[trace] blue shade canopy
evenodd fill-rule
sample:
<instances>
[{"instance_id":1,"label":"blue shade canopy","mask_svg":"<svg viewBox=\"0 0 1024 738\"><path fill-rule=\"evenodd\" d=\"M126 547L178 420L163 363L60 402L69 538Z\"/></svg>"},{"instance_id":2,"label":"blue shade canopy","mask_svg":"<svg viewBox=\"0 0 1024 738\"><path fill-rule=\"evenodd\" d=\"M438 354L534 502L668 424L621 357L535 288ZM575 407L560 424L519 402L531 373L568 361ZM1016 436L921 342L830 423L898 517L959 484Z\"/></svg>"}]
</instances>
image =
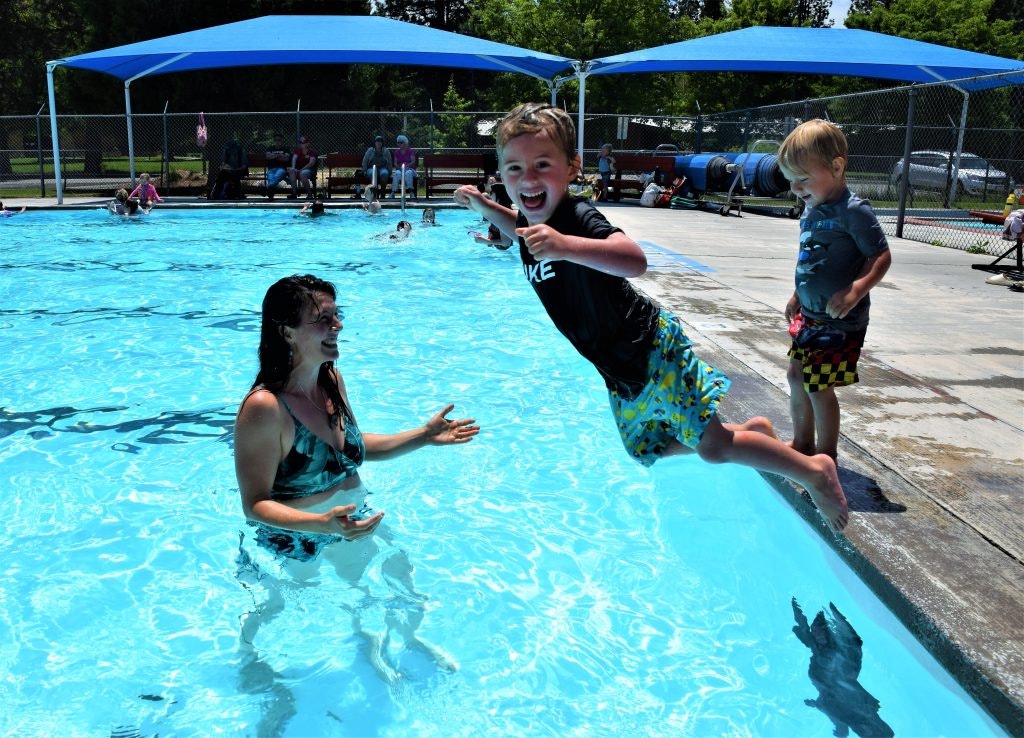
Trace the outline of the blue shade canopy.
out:
<instances>
[{"instance_id":1,"label":"blue shade canopy","mask_svg":"<svg viewBox=\"0 0 1024 738\"><path fill-rule=\"evenodd\" d=\"M101 72L125 80L154 75L213 68L263 65L376 63L380 64L463 68L520 73L547 80L572 68L570 59L377 16L265 16L258 18L150 40L56 60L47 64Z\"/></svg>"},{"instance_id":2,"label":"blue shade canopy","mask_svg":"<svg viewBox=\"0 0 1024 738\"><path fill-rule=\"evenodd\" d=\"M730 32L592 60L589 71L590 75L645 72L772 72L841 75L888 79L919 83L953 80L1018 70L1021 74L973 82L965 86L970 90L1024 83L1024 61L1003 58L856 29L774 27L749 27Z\"/></svg>"}]
</instances>

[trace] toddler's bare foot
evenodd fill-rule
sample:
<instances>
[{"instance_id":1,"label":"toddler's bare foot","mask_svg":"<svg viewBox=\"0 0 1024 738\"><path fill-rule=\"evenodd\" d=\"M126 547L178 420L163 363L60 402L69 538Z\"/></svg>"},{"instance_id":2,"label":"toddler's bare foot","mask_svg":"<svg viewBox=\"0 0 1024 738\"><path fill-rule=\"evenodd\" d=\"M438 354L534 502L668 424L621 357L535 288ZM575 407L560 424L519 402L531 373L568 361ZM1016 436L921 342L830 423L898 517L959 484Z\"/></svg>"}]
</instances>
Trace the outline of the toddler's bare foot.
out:
<instances>
[{"instance_id":1,"label":"toddler's bare foot","mask_svg":"<svg viewBox=\"0 0 1024 738\"><path fill-rule=\"evenodd\" d=\"M839 531L846 527L849 517L847 500L838 476L838 472L835 463L831 457L826 454L818 454L811 458L818 467L818 471L816 483L807 487L808 492L819 511L834 530Z\"/></svg>"}]
</instances>

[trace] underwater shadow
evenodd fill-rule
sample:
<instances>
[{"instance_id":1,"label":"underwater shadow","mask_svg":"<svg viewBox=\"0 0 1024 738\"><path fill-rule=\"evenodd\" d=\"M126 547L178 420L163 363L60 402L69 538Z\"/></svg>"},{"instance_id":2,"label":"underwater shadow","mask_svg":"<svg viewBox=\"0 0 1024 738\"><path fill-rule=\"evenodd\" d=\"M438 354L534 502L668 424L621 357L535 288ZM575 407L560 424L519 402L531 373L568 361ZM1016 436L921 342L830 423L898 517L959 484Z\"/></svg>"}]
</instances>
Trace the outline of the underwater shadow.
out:
<instances>
[{"instance_id":1,"label":"underwater shadow","mask_svg":"<svg viewBox=\"0 0 1024 738\"><path fill-rule=\"evenodd\" d=\"M818 612L810 624L794 597L792 603L795 620L794 633L811 651L808 676L818 692L818 698L805 700L805 704L823 712L835 726L833 734L840 738L848 736L851 729L861 738L891 738L895 731L877 715L881 703L858 683L858 678L862 664L862 640L845 617L833 604L829 602L829 615L823 610Z\"/></svg>"}]
</instances>

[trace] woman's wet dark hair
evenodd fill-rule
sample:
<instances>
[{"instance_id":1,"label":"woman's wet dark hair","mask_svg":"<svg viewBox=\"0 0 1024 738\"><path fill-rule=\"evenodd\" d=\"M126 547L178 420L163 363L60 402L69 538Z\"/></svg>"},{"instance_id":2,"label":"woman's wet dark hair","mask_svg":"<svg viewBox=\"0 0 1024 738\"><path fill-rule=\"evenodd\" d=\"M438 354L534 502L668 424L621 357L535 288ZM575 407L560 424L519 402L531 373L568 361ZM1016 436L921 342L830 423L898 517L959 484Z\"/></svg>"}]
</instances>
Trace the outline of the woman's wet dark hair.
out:
<instances>
[{"instance_id":1,"label":"woman's wet dark hair","mask_svg":"<svg viewBox=\"0 0 1024 738\"><path fill-rule=\"evenodd\" d=\"M331 283L310 274L290 276L279 280L268 289L262 303L260 338L258 353L260 368L253 387L263 386L275 394L283 390L287 383L293 368L292 350L284 335L283 328L298 326L304 318L304 312L307 306L317 307L316 296L319 292L336 300L336 287ZM333 408L330 418L331 425L336 425L339 421L343 401L336 383L329 373L333 362L325 362L320 368L318 384L332 402Z\"/></svg>"}]
</instances>

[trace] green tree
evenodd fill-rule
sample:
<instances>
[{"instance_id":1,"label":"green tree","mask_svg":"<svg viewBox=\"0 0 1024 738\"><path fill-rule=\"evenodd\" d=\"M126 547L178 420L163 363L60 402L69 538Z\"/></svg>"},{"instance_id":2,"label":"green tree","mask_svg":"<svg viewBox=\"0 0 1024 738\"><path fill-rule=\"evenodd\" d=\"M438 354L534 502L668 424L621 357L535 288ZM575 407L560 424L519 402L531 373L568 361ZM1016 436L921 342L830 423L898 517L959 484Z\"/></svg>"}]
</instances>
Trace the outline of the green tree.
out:
<instances>
[{"instance_id":1,"label":"green tree","mask_svg":"<svg viewBox=\"0 0 1024 738\"><path fill-rule=\"evenodd\" d=\"M1019 1L1002 0L999 7L1009 11L1005 17L999 17L994 14L995 3L991 0L892 0L886 4L875 2L863 12L853 6L846 22L847 27L864 29L895 36L1008 58L1024 59L1024 36L1021 32L1024 21L1024 12Z\"/></svg>"},{"instance_id":2,"label":"green tree","mask_svg":"<svg viewBox=\"0 0 1024 738\"><path fill-rule=\"evenodd\" d=\"M677 41L694 35L694 24L688 14L672 19L670 4L665 0L635 0L625 13L622 4L603 0L481 0L474 8L471 30L476 34L511 44L579 60L588 60ZM623 86L618 76L589 77L586 81L587 107L610 112L657 109L674 91L674 85L660 75L644 79L644 84ZM481 93L493 108L504 109L528 99L550 99L551 93L542 82L518 75ZM568 82L559 90L558 99L575 108L579 88L574 80Z\"/></svg>"},{"instance_id":3,"label":"green tree","mask_svg":"<svg viewBox=\"0 0 1024 738\"><path fill-rule=\"evenodd\" d=\"M814 96L821 79L814 75L742 72L734 73L687 73L680 94L687 110L694 112L699 109L705 113L735 110ZM832 0L733 0L728 13L721 19L706 17L697 26L698 36L709 36L754 26L790 26L823 27L832 25L828 18Z\"/></svg>"},{"instance_id":4,"label":"green tree","mask_svg":"<svg viewBox=\"0 0 1024 738\"><path fill-rule=\"evenodd\" d=\"M62 0L0 0L0 47L5 50L0 59L0 110L5 115L34 114L46 100L46 62L68 55L69 47L74 54L81 47L82 35L79 21L69 3Z\"/></svg>"},{"instance_id":5,"label":"green tree","mask_svg":"<svg viewBox=\"0 0 1024 738\"><path fill-rule=\"evenodd\" d=\"M474 123L474 117L469 115L452 115L447 113L458 112L468 110L470 106L469 101L462 97L459 93L452 75L443 98L442 109L446 114L439 117L431 133L433 148L437 150L449 148L456 149L467 147L470 140L471 127Z\"/></svg>"}]
</instances>

